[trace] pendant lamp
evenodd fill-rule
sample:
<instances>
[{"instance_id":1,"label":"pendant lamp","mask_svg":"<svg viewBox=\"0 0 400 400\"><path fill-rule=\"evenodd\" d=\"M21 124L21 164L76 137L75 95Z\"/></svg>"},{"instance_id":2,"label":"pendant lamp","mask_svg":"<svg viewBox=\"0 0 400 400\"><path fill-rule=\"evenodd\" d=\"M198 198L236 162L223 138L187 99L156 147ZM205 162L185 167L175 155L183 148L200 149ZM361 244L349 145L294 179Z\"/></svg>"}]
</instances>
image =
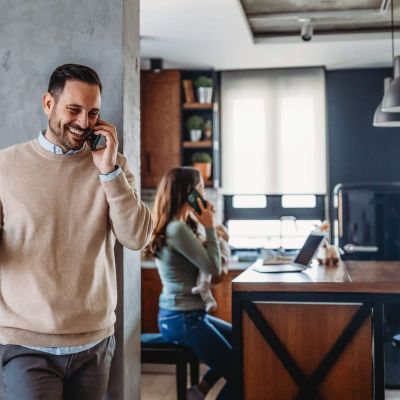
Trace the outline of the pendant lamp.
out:
<instances>
[{"instance_id":1,"label":"pendant lamp","mask_svg":"<svg viewBox=\"0 0 400 400\"><path fill-rule=\"evenodd\" d=\"M394 79L385 93L382 102L382 111L390 113L400 113L400 57L396 56L394 59Z\"/></svg>"},{"instance_id":2,"label":"pendant lamp","mask_svg":"<svg viewBox=\"0 0 400 400\"><path fill-rule=\"evenodd\" d=\"M400 57L398 56L394 57L394 0L391 0L391 20L392 42L392 49L393 71L393 80L389 87L385 92L384 96L382 100L382 111L390 113L396 113L400 112Z\"/></svg>"},{"instance_id":3,"label":"pendant lamp","mask_svg":"<svg viewBox=\"0 0 400 400\"><path fill-rule=\"evenodd\" d=\"M386 112L382 111L382 103L380 103L377 108L374 114L373 122L373 126L378 127L400 127L400 113ZM388 77L384 79L384 96L392 82L392 77Z\"/></svg>"}]
</instances>

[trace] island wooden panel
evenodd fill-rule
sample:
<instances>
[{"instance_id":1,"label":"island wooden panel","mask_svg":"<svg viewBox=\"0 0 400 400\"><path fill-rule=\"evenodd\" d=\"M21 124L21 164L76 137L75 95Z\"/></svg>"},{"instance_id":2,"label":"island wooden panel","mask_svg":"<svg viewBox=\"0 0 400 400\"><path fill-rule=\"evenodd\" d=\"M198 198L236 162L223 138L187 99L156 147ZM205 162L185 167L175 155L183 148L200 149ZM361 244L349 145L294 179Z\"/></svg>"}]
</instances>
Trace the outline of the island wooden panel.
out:
<instances>
[{"instance_id":1,"label":"island wooden panel","mask_svg":"<svg viewBox=\"0 0 400 400\"><path fill-rule=\"evenodd\" d=\"M157 322L159 295L160 295L162 288L161 282L156 268L142 268L141 273L141 281L142 285L141 290L141 310L142 314L141 323L141 328L143 333L158 332L158 326ZM231 285L232 280L238 276L243 271L239 270L233 270L228 272L227 276L222 283L213 288L213 293L218 305L217 310L211 314L228 322L232 322L232 304L231 300L232 296Z\"/></svg>"},{"instance_id":2,"label":"island wooden panel","mask_svg":"<svg viewBox=\"0 0 400 400\"><path fill-rule=\"evenodd\" d=\"M337 339L340 334L358 309L358 305L258 303L257 307L265 319L270 325L304 373L309 377ZM280 361L245 312L243 312L243 367L244 399L259 400L269 399L280 400L295 399L299 392L298 387ZM335 400L339 399L354 400L367 400L372 399L372 365L371 348L372 344L371 321L370 316L349 344L321 385L319 393L324 400Z\"/></svg>"}]
</instances>

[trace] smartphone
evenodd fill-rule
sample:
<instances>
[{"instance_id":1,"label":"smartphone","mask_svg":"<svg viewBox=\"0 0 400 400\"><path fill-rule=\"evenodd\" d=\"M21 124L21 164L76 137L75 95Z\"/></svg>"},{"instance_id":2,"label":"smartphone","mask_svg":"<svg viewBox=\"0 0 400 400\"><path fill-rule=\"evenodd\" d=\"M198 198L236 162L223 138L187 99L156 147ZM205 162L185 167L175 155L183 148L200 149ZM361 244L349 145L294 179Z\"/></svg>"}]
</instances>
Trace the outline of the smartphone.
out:
<instances>
[{"instance_id":1,"label":"smartphone","mask_svg":"<svg viewBox=\"0 0 400 400\"><path fill-rule=\"evenodd\" d=\"M197 200L199 197L204 207L207 207L207 202L196 189L193 189L189 194L187 198L187 201L195 211L199 214L201 214L201 211L197 201Z\"/></svg>"},{"instance_id":2,"label":"smartphone","mask_svg":"<svg viewBox=\"0 0 400 400\"><path fill-rule=\"evenodd\" d=\"M92 151L96 150L99 143L102 138L102 135L98 135L94 134L94 129L92 129L89 133L86 140L89 142L90 147ZM96 124L96 126L99 125L100 115L101 114L98 114L98 118Z\"/></svg>"},{"instance_id":3,"label":"smartphone","mask_svg":"<svg viewBox=\"0 0 400 400\"><path fill-rule=\"evenodd\" d=\"M92 151L96 150L98 144L101 138L101 135L96 135L94 134L94 130L92 129L89 134L88 133L87 139L89 142L90 148Z\"/></svg>"}]
</instances>

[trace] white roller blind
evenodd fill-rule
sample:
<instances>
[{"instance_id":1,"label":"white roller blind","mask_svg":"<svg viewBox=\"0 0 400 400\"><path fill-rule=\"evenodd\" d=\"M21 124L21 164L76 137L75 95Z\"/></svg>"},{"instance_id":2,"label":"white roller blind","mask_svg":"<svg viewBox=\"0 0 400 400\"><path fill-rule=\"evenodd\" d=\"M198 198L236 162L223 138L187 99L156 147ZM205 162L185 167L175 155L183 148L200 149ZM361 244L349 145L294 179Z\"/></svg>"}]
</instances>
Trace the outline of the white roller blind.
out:
<instances>
[{"instance_id":1,"label":"white roller blind","mask_svg":"<svg viewBox=\"0 0 400 400\"><path fill-rule=\"evenodd\" d=\"M254 194L258 193L275 194L311 193L326 194L326 132L325 109L325 83L323 68L308 68L306 69L239 71L223 72L221 79L221 106L222 179L224 192L235 194Z\"/></svg>"}]
</instances>

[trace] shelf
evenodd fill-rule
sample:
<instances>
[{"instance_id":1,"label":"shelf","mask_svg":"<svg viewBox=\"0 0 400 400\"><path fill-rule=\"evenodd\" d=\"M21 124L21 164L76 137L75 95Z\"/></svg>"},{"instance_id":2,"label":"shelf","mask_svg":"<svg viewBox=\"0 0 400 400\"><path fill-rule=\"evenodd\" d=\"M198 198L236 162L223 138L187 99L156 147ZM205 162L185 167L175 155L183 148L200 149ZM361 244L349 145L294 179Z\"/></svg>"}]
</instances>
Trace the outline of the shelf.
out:
<instances>
[{"instance_id":1,"label":"shelf","mask_svg":"<svg viewBox=\"0 0 400 400\"><path fill-rule=\"evenodd\" d=\"M183 109L188 110L212 110L213 108L213 104L211 103L184 103L183 105Z\"/></svg>"},{"instance_id":2,"label":"shelf","mask_svg":"<svg viewBox=\"0 0 400 400\"><path fill-rule=\"evenodd\" d=\"M210 140L202 140L200 141L184 141L183 144L183 148L212 148L212 141Z\"/></svg>"}]
</instances>

